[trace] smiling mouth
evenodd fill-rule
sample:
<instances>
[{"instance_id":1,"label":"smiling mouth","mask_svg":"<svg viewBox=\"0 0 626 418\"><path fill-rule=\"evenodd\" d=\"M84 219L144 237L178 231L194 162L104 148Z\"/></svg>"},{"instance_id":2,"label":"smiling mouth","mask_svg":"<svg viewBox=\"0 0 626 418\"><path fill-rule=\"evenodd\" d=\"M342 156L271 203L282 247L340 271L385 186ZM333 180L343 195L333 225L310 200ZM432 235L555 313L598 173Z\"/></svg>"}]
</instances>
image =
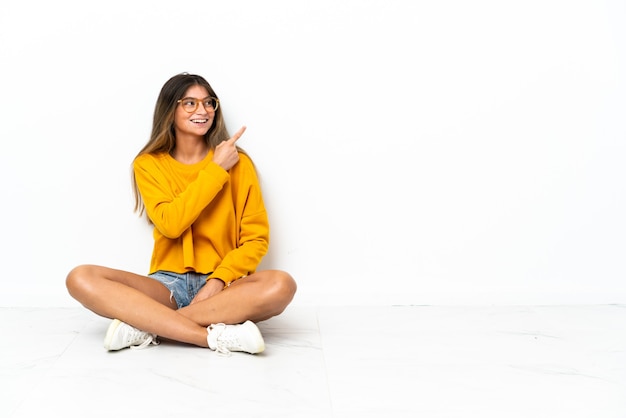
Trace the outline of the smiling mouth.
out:
<instances>
[{"instance_id":1,"label":"smiling mouth","mask_svg":"<svg viewBox=\"0 0 626 418\"><path fill-rule=\"evenodd\" d=\"M193 119L190 121L196 124L203 124L208 122L208 119Z\"/></svg>"}]
</instances>

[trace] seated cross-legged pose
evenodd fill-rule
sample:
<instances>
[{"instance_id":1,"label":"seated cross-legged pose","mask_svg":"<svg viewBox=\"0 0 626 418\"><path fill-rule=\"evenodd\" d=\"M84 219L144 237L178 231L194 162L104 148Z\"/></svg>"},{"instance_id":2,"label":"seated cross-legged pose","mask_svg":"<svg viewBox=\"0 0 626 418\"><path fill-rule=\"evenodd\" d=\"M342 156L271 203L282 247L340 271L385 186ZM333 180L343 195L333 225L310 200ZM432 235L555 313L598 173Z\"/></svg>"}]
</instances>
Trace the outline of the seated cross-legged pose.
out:
<instances>
[{"instance_id":1,"label":"seated cross-legged pose","mask_svg":"<svg viewBox=\"0 0 626 418\"><path fill-rule=\"evenodd\" d=\"M244 126L231 137L227 132L218 97L207 81L201 76L184 73L172 77L162 88L155 107L151 137L133 161L133 187L135 194L135 210L146 215L153 226L154 247L148 276L95 265L82 265L72 269L65 280L69 293L84 306L99 315L113 319L105 336L104 345L107 351L158 344L157 337L209 348L225 354L235 351L259 353L266 347L256 323L280 314L292 300L296 291L296 283L288 273L278 270L255 271L269 245L269 224L254 164L236 143L245 130Z\"/></svg>"}]
</instances>

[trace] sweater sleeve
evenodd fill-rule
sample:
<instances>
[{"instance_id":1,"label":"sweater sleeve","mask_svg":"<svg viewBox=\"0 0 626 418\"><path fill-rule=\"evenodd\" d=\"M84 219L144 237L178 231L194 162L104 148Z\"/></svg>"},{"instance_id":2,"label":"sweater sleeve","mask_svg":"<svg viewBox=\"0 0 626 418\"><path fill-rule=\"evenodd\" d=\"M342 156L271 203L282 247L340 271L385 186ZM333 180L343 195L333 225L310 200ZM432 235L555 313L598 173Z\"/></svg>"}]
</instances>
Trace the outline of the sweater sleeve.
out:
<instances>
[{"instance_id":1,"label":"sweater sleeve","mask_svg":"<svg viewBox=\"0 0 626 418\"><path fill-rule=\"evenodd\" d=\"M177 194L172 191L167 178L158 164L156 159L148 155L143 155L135 159L133 166L136 182L149 218L162 235L169 238L178 238L187 230L198 217L202 211L214 198L228 180L229 174L218 165L212 162L199 172L197 178L188 185L186 189Z\"/></svg>"},{"instance_id":2,"label":"sweater sleeve","mask_svg":"<svg viewBox=\"0 0 626 418\"><path fill-rule=\"evenodd\" d=\"M222 261L209 278L219 278L228 285L232 281L254 272L268 249L269 241L269 233L266 212L261 212L247 218L242 225L242 233L240 246L227 254Z\"/></svg>"},{"instance_id":3,"label":"sweater sleeve","mask_svg":"<svg viewBox=\"0 0 626 418\"><path fill-rule=\"evenodd\" d=\"M227 285L234 280L255 272L258 265L267 252L269 245L269 223L258 180L254 167L245 154L242 159L239 164L245 167L241 182L236 204L241 215L239 221L239 234L237 247L228 253L210 277L221 278Z\"/></svg>"}]
</instances>

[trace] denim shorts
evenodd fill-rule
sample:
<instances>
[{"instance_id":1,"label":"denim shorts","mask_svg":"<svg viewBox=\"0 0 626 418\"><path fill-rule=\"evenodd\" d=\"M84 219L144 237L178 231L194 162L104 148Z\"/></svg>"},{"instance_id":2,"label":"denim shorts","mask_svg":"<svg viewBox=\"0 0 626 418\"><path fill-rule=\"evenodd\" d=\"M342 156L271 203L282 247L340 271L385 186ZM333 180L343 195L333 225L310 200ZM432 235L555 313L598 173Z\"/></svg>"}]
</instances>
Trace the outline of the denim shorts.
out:
<instances>
[{"instance_id":1,"label":"denim shorts","mask_svg":"<svg viewBox=\"0 0 626 418\"><path fill-rule=\"evenodd\" d=\"M177 304L178 308L188 306L199 291L206 284L206 280L209 274L203 274L192 272L182 273L182 274L165 271L158 271L149 275L149 277L158 281L167 287L171 291L170 301L173 296Z\"/></svg>"}]
</instances>

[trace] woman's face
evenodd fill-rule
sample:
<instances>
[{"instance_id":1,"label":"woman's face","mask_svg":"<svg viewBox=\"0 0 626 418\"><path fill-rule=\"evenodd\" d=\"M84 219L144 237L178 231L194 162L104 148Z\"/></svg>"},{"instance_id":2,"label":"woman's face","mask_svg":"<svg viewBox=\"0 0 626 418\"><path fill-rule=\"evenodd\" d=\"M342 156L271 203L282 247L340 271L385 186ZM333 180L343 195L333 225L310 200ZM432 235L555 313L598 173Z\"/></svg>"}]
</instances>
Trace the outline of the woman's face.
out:
<instances>
[{"instance_id":1,"label":"woman's face","mask_svg":"<svg viewBox=\"0 0 626 418\"><path fill-rule=\"evenodd\" d=\"M197 106L195 110L190 113L184 109L183 103L178 103L176 109L174 119L174 125L177 138L182 135L197 136L203 137L208 131L212 125L215 115L215 111L211 108L206 109L203 104L205 99L209 97L208 91L203 87L198 85L194 85L187 90L183 99L195 99Z\"/></svg>"}]
</instances>

